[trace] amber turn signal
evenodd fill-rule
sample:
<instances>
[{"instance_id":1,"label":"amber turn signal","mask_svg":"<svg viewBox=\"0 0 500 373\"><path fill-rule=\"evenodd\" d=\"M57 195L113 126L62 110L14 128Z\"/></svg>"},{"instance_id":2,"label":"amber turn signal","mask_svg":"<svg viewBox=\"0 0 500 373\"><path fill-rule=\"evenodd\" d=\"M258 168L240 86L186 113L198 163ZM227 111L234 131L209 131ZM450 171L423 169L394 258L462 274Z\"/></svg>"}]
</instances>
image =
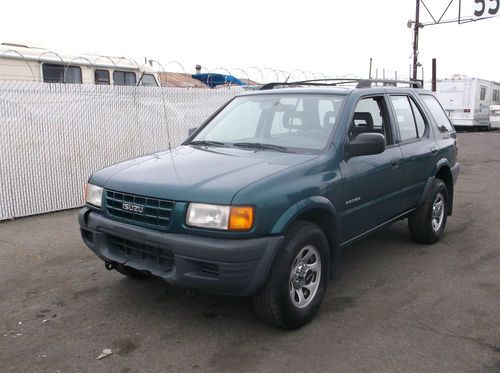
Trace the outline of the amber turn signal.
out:
<instances>
[{"instance_id":1,"label":"amber turn signal","mask_svg":"<svg viewBox=\"0 0 500 373\"><path fill-rule=\"evenodd\" d=\"M233 206L230 211L229 226L229 230L250 230L253 225L254 215L254 211L253 207L247 206Z\"/></svg>"}]
</instances>

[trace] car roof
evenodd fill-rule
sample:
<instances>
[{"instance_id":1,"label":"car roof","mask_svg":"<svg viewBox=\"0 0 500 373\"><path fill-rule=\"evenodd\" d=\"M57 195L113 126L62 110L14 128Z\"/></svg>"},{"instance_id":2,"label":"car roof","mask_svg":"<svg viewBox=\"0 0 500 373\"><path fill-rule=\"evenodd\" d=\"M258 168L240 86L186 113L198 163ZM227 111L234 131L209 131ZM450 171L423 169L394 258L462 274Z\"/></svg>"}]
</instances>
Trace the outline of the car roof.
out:
<instances>
[{"instance_id":1,"label":"car roof","mask_svg":"<svg viewBox=\"0 0 500 373\"><path fill-rule=\"evenodd\" d=\"M245 92L238 95L239 96L266 95L297 94L323 94L342 95L346 96L355 91L360 91L368 93L378 93L387 91L387 93L406 93L413 92L419 94L434 94L431 91L419 88L399 87L380 86L357 88L355 86L327 87L322 86L318 87L287 87L268 89Z\"/></svg>"}]
</instances>

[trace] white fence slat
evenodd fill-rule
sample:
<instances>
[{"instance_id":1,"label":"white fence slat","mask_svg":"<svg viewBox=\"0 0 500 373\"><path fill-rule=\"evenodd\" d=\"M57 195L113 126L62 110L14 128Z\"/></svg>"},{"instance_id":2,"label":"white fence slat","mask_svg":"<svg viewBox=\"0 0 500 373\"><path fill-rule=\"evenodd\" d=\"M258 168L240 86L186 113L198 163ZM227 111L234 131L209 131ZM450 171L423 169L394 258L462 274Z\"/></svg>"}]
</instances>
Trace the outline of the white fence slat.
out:
<instances>
[{"instance_id":1,"label":"white fence slat","mask_svg":"<svg viewBox=\"0 0 500 373\"><path fill-rule=\"evenodd\" d=\"M166 87L162 88L55 84L19 81L1 81L0 86L0 220L72 208L83 205L83 185L91 173L105 166L136 156L152 153L179 145L187 136L188 129L199 125L220 106L241 91L237 89L203 89Z\"/></svg>"}]
</instances>

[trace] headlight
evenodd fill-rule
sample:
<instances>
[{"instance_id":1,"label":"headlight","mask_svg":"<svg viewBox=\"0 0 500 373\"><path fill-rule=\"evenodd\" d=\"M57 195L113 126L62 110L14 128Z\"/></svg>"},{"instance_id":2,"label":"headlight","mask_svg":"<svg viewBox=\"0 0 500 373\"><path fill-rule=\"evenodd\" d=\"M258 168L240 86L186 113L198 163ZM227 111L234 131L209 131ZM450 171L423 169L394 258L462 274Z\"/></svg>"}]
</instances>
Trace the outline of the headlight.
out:
<instances>
[{"instance_id":1,"label":"headlight","mask_svg":"<svg viewBox=\"0 0 500 373\"><path fill-rule=\"evenodd\" d=\"M89 183L86 185L85 194L85 202L92 205L97 207L101 207L102 201L103 188L100 187Z\"/></svg>"},{"instance_id":2,"label":"headlight","mask_svg":"<svg viewBox=\"0 0 500 373\"><path fill-rule=\"evenodd\" d=\"M253 227L254 213L254 209L250 206L232 206L214 205L198 203L190 203L188 209L186 219L186 224L190 226L226 230L233 230L240 231L249 230Z\"/></svg>"}]
</instances>

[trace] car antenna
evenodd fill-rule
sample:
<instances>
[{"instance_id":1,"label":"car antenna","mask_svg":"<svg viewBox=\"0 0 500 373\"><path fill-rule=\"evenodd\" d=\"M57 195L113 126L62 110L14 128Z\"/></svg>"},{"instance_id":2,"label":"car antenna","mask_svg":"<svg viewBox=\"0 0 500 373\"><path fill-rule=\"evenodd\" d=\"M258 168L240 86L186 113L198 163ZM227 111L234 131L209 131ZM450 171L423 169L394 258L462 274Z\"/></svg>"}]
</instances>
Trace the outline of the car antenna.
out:
<instances>
[{"instance_id":1,"label":"car antenna","mask_svg":"<svg viewBox=\"0 0 500 373\"><path fill-rule=\"evenodd\" d=\"M165 119L167 133L168 139L168 148L175 174L178 180L180 180L175 164L174 158L172 153L171 140L171 136L169 127L168 123L167 108L164 92L164 87L161 86L161 79L160 82L160 88L163 106L164 115ZM150 61L155 62L162 68L162 71L165 71L164 67L159 62L152 60Z\"/></svg>"}]
</instances>

